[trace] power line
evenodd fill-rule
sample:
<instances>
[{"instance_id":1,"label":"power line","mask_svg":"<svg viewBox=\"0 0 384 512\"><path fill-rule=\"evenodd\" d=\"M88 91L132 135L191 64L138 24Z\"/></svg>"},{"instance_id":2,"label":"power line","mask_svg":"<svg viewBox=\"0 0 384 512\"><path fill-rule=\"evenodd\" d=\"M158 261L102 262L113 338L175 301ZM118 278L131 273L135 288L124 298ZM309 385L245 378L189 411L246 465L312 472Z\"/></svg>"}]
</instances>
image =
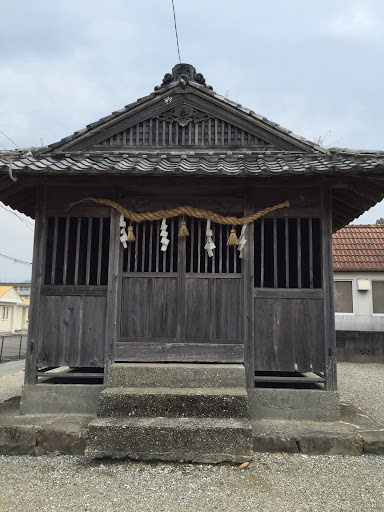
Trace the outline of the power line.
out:
<instances>
[{"instance_id":1,"label":"power line","mask_svg":"<svg viewBox=\"0 0 384 512\"><path fill-rule=\"evenodd\" d=\"M174 17L174 23L176 36L177 46L178 53L179 59L180 64L181 64L181 60L180 53L179 44L177 28L176 19L175 9L174 4L174 0L172 0L173 13Z\"/></svg>"},{"instance_id":2,"label":"power line","mask_svg":"<svg viewBox=\"0 0 384 512\"><path fill-rule=\"evenodd\" d=\"M2 131L0 129L0 133L3 135L13 144L19 149L21 148L11 139Z\"/></svg>"},{"instance_id":3,"label":"power line","mask_svg":"<svg viewBox=\"0 0 384 512\"><path fill-rule=\"evenodd\" d=\"M34 231L34 224L32 222L22 218L17 212L10 210L4 206L5 205L0 204L0 208L1 208L9 213L13 214L14 215L22 222L32 231ZM33 227L31 227L32 225Z\"/></svg>"},{"instance_id":4,"label":"power line","mask_svg":"<svg viewBox=\"0 0 384 512\"><path fill-rule=\"evenodd\" d=\"M1 143L0 146L6 151L8 151Z\"/></svg>"},{"instance_id":5,"label":"power line","mask_svg":"<svg viewBox=\"0 0 384 512\"><path fill-rule=\"evenodd\" d=\"M13 261L14 263L18 263L30 266L32 265L32 263L17 259L3 254L0 254L0 257L2 257L9 260Z\"/></svg>"}]
</instances>

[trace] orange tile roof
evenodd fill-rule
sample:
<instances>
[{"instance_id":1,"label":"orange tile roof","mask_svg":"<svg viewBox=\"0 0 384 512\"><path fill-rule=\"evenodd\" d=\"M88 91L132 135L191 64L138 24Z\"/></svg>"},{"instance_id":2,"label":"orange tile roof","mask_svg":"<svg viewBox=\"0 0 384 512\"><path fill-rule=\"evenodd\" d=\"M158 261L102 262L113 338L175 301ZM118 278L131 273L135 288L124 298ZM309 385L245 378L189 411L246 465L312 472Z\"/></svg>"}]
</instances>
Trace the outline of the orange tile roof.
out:
<instances>
[{"instance_id":1,"label":"orange tile roof","mask_svg":"<svg viewBox=\"0 0 384 512\"><path fill-rule=\"evenodd\" d=\"M0 286L0 297L10 290L13 287L11 286Z\"/></svg>"},{"instance_id":2,"label":"orange tile roof","mask_svg":"<svg viewBox=\"0 0 384 512\"><path fill-rule=\"evenodd\" d=\"M30 305L30 300L23 298L25 297L20 297L23 303L24 304L26 305Z\"/></svg>"},{"instance_id":3,"label":"orange tile roof","mask_svg":"<svg viewBox=\"0 0 384 512\"><path fill-rule=\"evenodd\" d=\"M333 266L335 271L384 271L384 225L349 225L336 232L333 236Z\"/></svg>"}]
</instances>

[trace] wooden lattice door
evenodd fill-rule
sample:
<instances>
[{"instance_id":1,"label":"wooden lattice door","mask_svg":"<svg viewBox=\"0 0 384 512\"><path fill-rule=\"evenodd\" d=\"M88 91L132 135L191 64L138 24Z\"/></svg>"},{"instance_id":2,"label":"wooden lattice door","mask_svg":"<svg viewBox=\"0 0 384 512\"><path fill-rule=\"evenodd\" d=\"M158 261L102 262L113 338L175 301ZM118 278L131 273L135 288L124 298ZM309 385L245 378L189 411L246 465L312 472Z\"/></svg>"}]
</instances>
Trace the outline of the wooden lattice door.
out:
<instances>
[{"instance_id":1,"label":"wooden lattice door","mask_svg":"<svg viewBox=\"0 0 384 512\"><path fill-rule=\"evenodd\" d=\"M120 336L116 346L116 361L174 361L205 362L243 362L241 280L241 260L235 247L228 247L226 243L229 233L229 226L213 225L214 256L210 258L205 250L206 236L206 220L191 219L187 221L190 237L178 238L179 218L167 220L170 243L166 252L161 252L160 235L161 221L138 223L136 230L136 241L124 251L121 293Z\"/></svg>"}]
</instances>

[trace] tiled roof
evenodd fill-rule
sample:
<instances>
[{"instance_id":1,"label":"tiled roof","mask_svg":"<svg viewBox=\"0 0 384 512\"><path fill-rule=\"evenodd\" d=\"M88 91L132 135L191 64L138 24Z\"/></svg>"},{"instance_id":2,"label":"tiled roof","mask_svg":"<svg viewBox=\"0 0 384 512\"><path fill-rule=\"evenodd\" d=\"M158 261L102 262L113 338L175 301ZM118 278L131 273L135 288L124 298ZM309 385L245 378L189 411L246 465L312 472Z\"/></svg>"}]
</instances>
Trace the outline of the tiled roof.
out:
<instances>
[{"instance_id":1,"label":"tiled roof","mask_svg":"<svg viewBox=\"0 0 384 512\"><path fill-rule=\"evenodd\" d=\"M384 225L349 225L336 232L333 236L333 266L335 271L384 271Z\"/></svg>"},{"instance_id":2,"label":"tiled roof","mask_svg":"<svg viewBox=\"0 0 384 512\"><path fill-rule=\"evenodd\" d=\"M181 66L188 67L195 71L192 65L186 64L181 64L175 66L172 70L169 81L156 88L155 86L155 91L120 109L92 123L55 143L54 143L38 152L43 153L49 152L75 139L81 135L91 132L103 124L112 120L116 120L145 103L158 97L165 97L169 95L171 90L180 86L180 78L177 73L177 69ZM273 129L297 140L297 141L306 145L317 151L327 154L328 149L295 133L290 130L285 128L248 108L244 107L240 104L229 99L213 91L212 87L205 85L205 80L201 83L197 82L192 75L188 81L188 87L204 93L248 116L252 119L259 121Z\"/></svg>"},{"instance_id":3,"label":"tiled roof","mask_svg":"<svg viewBox=\"0 0 384 512\"><path fill-rule=\"evenodd\" d=\"M2 296L12 288L12 286L0 286L0 297Z\"/></svg>"},{"instance_id":4,"label":"tiled roof","mask_svg":"<svg viewBox=\"0 0 384 512\"><path fill-rule=\"evenodd\" d=\"M257 175L270 175L283 174L292 175L325 173L329 174L367 171L384 170L384 156L382 152L358 153L337 152L330 156L319 154L278 152L266 151L262 153L258 152L224 152L220 151L200 153L196 152L176 152L167 153L147 151L128 154L116 152L112 154L95 153L89 154L77 153L24 158L13 162L13 171L16 176L18 171L37 173L41 172L57 174L64 173L74 174L103 173L134 173L145 174L150 173L173 174L219 174L236 175L240 174ZM8 161L0 158L0 167L8 168Z\"/></svg>"},{"instance_id":5,"label":"tiled roof","mask_svg":"<svg viewBox=\"0 0 384 512\"><path fill-rule=\"evenodd\" d=\"M24 305L30 305L30 300L23 298L25 297L20 297Z\"/></svg>"}]
</instances>

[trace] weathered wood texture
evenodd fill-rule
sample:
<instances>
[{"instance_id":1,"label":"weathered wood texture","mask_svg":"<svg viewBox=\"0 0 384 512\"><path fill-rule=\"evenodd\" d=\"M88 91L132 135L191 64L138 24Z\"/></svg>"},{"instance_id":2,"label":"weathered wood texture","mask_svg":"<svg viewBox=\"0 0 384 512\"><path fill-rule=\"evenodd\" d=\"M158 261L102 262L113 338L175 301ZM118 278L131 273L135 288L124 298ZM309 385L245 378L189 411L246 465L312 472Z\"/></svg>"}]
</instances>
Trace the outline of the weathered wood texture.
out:
<instances>
[{"instance_id":1,"label":"weathered wood texture","mask_svg":"<svg viewBox=\"0 0 384 512\"><path fill-rule=\"evenodd\" d=\"M325 386L327 390L337 390L336 349L336 338L335 325L333 281L333 266L332 243L332 202L331 191L328 187L322 186L322 215L321 219L322 225L322 247L323 269L324 305L324 313L323 318L325 334L325 344L324 342L326 372L325 370L326 382Z\"/></svg>"},{"instance_id":2,"label":"weathered wood texture","mask_svg":"<svg viewBox=\"0 0 384 512\"><path fill-rule=\"evenodd\" d=\"M254 356L254 371L322 372L325 370L324 359L324 324L322 319L324 308L323 300L318 298L313 299L281 298L255 298L254 305L254 325L255 333Z\"/></svg>"},{"instance_id":3,"label":"weathered wood texture","mask_svg":"<svg viewBox=\"0 0 384 512\"><path fill-rule=\"evenodd\" d=\"M255 135L230 123L213 117L195 122L189 122L186 126L182 126L174 121L169 121L152 118L143 121L111 136L98 144L105 148L105 146L125 147L150 146L209 146L252 147L262 149L273 148L273 146Z\"/></svg>"},{"instance_id":4,"label":"weathered wood texture","mask_svg":"<svg viewBox=\"0 0 384 512\"><path fill-rule=\"evenodd\" d=\"M117 342L116 347L116 352L118 356L117 361L142 362L187 362L242 363L244 359L243 350L243 344L229 344L201 343L167 343L160 341L154 342ZM151 355L149 359L148 354Z\"/></svg>"},{"instance_id":5,"label":"weathered wood texture","mask_svg":"<svg viewBox=\"0 0 384 512\"><path fill-rule=\"evenodd\" d=\"M31 289L31 303L29 313L28 337L25 376L25 384L34 384L37 382L36 369L40 338L39 331L40 325L39 318L40 312L41 290L44 280L44 267L46 243L46 217L45 213L46 209L47 191L46 186L40 184L37 190L36 195L35 227Z\"/></svg>"},{"instance_id":6,"label":"weathered wood texture","mask_svg":"<svg viewBox=\"0 0 384 512\"><path fill-rule=\"evenodd\" d=\"M106 297L77 295L63 295L59 296L45 295L41 297L40 317L39 321L41 328L37 362L39 366L104 367L105 320L106 314Z\"/></svg>"},{"instance_id":7,"label":"weathered wood texture","mask_svg":"<svg viewBox=\"0 0 384 512\"><path fill-rule=\"evenodd\" d=\"M134 360L138 357L143 360L151 361L153 357L163 357L165 361L183 360L180 348L172 348L150 351L148 343L156 343L161 347L173 344L179 347L189 344L185 356L187 360L214 360L214 346L221 346L217 356L221 358L225 350L222 345L243 344L242 328L241 265L236 248L226 246L229 231L227 226L214 226L214 235L216 247L214 258L209 258L204 248L206 241L206 221L188 218L189 238L177 238L178 227L178 219L168 220L168 232L171 241L165 253L161 251L159 242L160 222L138 224L136 242L129 247L123 258L123 268L120 331L120 341L117 345L116 360ZM136 349L131 352L124 346L124 342L132 348L137 345L131 344L142 342L142 351L139 356ZM229 361L232 355L238 361L238 351L234 354L229 347L224 358ZM202 344L212 348L202 350Z\"/></svg>"}]
</instances>

